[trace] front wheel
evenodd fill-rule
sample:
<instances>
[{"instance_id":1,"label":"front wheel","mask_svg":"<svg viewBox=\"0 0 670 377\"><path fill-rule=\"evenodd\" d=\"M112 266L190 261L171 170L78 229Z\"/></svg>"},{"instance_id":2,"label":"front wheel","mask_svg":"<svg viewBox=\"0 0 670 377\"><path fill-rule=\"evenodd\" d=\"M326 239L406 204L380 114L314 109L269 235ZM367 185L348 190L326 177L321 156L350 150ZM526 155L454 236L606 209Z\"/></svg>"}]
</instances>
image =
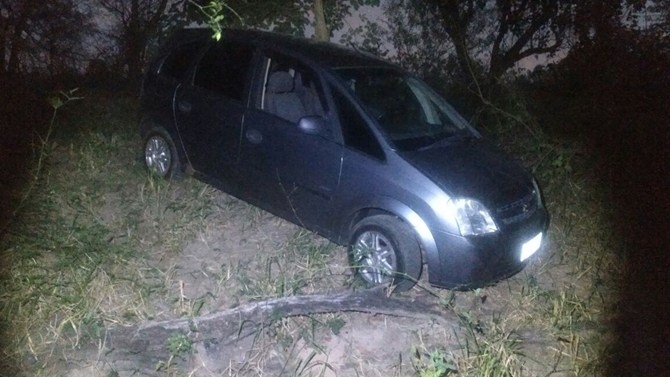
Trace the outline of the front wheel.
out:
<instances>
[{"instance_id":1,"label":"front wheel","mask_svg":"<svg viewBox=\"0 0 670 377\"><path fill-rule=\"evenodd\" d=\"M181 167L178 155L172 139L167 132L161 129L154 129L147 134L144 143L144 159L147 169L152 173L166 179L177 178L181 175Z\"/></svg>"},{"instance_id":2,"label":"front wheel","mask_svg":"<svg viewBox=\"0 0 670 377\"><path fill-rule=\"evenodd\" d=\"M365 218L357 225L349 247L349 261L357 276L365 283L369 285L394 285L396 291L400 292L408 290L413 287L420 276L422 265L420 248L411 228L397 218L385 215L378 215Z\"/></svg>"}]
</instances>

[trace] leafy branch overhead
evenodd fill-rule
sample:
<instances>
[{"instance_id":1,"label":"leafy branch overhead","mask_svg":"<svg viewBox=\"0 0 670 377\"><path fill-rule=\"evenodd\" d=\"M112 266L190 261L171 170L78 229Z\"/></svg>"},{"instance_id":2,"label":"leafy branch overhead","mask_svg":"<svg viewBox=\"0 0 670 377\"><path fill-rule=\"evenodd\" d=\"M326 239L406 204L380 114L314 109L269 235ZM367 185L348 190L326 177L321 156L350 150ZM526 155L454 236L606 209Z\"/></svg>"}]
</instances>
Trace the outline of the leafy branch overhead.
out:
<instances>
[{"instance_id":1,"label":"leafy branch overhead","mask_svg":"<svg viewBox=\"0 0 670 377\"><path fill-rule=\"evenodd\" d=\"M217 41L221 39L223 31L223 24L226 17L224 13L224 9L236 15L240 22L244 23L243 19L239 15L235 10L227 5L225 1L221 0L212 0L206 5L200 5L192 0L188 1L197 8L198 8L204 17L207 24L213 31L213 39L217 40Z\"/></svg>"},{"instance_id":2,"label":"leafy branch overhead","mask_svg":"<svg viewBox=\"0 0 670 377\"><path fill-rule=\"evenodd\" d=\"M343 28L345 24L345 18L351 15L362 6L380 6L380 0L301 0L297 1L281 0L224 0L212 0L230 9L234 9L240 19L244 20L244 24L248 27L267 29L271 29L277 32L298 35L304 35L307 26L315 22L316 38L322 40L329 40L333 31ZM192 0L195 4L201 7L211 4L209 0Z\"/></svg>"}]
</instances>

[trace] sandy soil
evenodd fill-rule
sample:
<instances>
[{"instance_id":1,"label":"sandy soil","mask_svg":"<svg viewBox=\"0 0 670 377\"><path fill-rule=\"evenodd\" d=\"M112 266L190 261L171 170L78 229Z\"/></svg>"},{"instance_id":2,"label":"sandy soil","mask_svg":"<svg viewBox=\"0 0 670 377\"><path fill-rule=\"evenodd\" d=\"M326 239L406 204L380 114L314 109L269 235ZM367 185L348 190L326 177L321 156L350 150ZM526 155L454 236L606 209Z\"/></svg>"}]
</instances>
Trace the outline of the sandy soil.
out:
<instances>
[{"instance_id":1,"label":"sandy soil","mask_svg":"<svg viewBox=\"0 0 670 377\"><path fill-rule=\"evenodd\" d=\"M459 319L447 323L417 316L398 316L343 311L339 313L282 318L229 347L210 352L208 344L195 342L187 358L162 361L170 367L157 368L156 360L148 360L139 355L134 359L115 359L113 350L101 343L89 344L76 350L66 350L59 369L67 376L135 376L139 375L200 376L416 376L418 366L431 365L430 354L438 350L444 361L468 360L472 337ZM181 252L170 254L153 252L148 263L165 272L165 282L169 289L166 297L154 297L149 305L154 311L154 320L167 320L192 316L203 316L269 298L296 295L334 293L351 291L352 277L346 263L346 250L310 233L299 227L217 191L212 204L217 209L207 218L205 227L181 247ZM529 302L519 300L517 283L512 279L480 292L427 291L419 286L428 286L425 275L417 287L399 297L435 305L451 299L452 310L464 313L477 323L518 315ZM547 346L554 342L546 328L530 326L506 330L515 336L525 355L533 355L525 361L525 375L538 375L554 371L553 376L569 375L560 373L560 352ZM551 274L541 274L549 264L540 257L522 275L529 272L538 273L547 281L537 283L551 286ZM481 331L492 331L482 324Z\"/></svg>"}]
</instances>

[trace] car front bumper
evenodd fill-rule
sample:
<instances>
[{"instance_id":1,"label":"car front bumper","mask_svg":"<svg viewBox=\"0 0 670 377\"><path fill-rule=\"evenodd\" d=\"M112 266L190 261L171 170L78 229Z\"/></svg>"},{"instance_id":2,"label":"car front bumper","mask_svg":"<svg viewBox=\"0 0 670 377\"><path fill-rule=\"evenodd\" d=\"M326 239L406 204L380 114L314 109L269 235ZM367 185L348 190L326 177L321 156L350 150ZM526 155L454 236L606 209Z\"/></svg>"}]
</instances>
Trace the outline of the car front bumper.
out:
<instances>
[{"instance_id":1,"label":"car front bumper","mask_svg":"<svg viewBox=\"0 0 670 377\"><path fill-rule=\"evenodd\" d=\"M523 245L531 242L538 234L542 234L542 242L539 247L540 251L546 242L546 232L548 224L548 214L545 208L539 208L533 216L521 222L507 226L500 231L493 234L466 237L445 232L431 229L438 248L440 266L436 274L431 274L429 278L432 285L445 288L468 289L489 285L513 275L521 271L532 257L522 260L522 253Z\"/></svg>"}]
</instances>

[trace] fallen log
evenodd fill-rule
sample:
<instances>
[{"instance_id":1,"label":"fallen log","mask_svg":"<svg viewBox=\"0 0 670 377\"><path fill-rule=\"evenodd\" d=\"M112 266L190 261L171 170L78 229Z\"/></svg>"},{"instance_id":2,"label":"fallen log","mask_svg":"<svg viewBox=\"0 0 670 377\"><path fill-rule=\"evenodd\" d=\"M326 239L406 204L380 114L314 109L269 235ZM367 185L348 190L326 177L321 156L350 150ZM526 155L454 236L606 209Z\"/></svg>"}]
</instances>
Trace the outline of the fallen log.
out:
<instances>
[{"instance_id":1,"label":"fallen log","mask_svg":"<svg viewBox=\"0 0 670 377\"><path fill-rule=\"evenodd\" d=\"M199 352L206 352L210 360L217 358L219 364L227 365L227 358L243 349L251 342L242 342L270 324L282 318L340 312L359 312L429 320L448 325L455 325L459 319L452 312L425 302L397 297L387 297L385 290L375 289L366 291L283 297L248 303L234 308L197 317L147 322L129 327L118 327L109 330L104 345L104 362L112 365L113 369L119 373L125 370L134 374L154 374L156 364L169 359L170 355L166 345L169 337L181 334L198 347Z\"/></svg>"}]
</instances>

